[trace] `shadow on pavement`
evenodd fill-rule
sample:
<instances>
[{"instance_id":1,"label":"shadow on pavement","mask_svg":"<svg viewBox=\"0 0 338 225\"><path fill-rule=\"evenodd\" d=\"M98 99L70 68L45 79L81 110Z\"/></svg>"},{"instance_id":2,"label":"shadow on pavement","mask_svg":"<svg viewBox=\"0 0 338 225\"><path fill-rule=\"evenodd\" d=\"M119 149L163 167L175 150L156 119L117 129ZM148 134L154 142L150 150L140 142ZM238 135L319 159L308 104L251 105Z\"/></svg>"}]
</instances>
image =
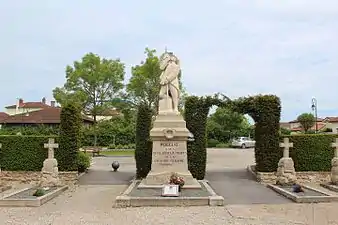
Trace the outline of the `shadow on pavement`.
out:
<instances>
[{"instance_id":1,"label":"shadow on pavement","mask_svg":"<svg viewBox=\"0 0 338 225\"><path fill-rule=\"evenodd\" d=\"M111 171L95 170L89 170L86 174L81 177L80 176L79 183L81 185L126 185L130 184L130 181L134 178L135 174L135 172L131 172L119 171L115 172Z\"/></svg>"},{"instance_id":2,"label":"shadow on pavement","mask_svg":"<svg viewBox=\"0 0 338 225\"><path fill-rule=\"evenodd\" d=\"M207 171L205 179L208 180L211 186L215 191L219 195L223 196L226 204L276 204L291 203L292 201L287 199L268 188L264 185L260 184L254 180L252 176L244 169L227 169L223 171Z\"/></svg>"}]
</instances>

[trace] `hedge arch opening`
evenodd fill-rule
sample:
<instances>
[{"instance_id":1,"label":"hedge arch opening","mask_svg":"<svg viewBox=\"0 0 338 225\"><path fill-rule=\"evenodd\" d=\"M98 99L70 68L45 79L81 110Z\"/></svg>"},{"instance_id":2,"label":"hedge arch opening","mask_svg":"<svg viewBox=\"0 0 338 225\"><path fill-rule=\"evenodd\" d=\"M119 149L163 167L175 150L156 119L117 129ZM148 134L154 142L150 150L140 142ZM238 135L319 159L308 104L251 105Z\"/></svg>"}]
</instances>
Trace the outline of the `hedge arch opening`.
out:
<instances>
[{"instance_id":1,"label":"hedge arch opening","mask_svg":"<svg viewBox=\"0 0 338 225\"><path fill-rule=\"evenodd\" d=\"M243 114L248 114L255 122L255 141L256 139L255 152L256 170L262 172L269 172L276 171L277 166L280 155L279 142L279 125L281 109L280 99L274 95L260 95L240 98L235 100L232 100L223 95L217 94L218 95L204 97L190 96L185 99L185 119L189 130L194 136L194 142L188 142L188 167L194 177L198 179L204 179L206 168L206 161L207 157L206 146L206 124L209 111L211 106L228 107L237 112Z\"/></svg>"}]
</instances>

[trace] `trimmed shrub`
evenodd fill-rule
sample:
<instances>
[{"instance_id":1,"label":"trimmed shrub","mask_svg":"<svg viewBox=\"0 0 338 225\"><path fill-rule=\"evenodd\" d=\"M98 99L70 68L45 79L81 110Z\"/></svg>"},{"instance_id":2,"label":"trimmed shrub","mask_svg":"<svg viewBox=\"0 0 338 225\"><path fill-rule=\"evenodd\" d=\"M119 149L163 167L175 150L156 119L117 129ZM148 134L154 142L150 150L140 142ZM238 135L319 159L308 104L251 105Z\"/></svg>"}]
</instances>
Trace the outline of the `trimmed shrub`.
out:
<instances>
[{"instance_id":1,"label":"trimmed shrub","mask_svg":"<svg viewBox=\"0 0 338 225\"><path fill-rule=\"evenodd\" d=\"M230 144L226 143L220 143L216 145L216 148L229 148L230 146Z\"/></svg>"},{"instance_id":2,"label":"trimmed shrub","mask_svg":"<svg viewBox=\"0 0 338 225\"><path fill-rule=\"evenodd\" d=\"M152 142L148 139L150 139L149 135L151 127L152 115L152 110L146 105L141 104L138 107L136 126L136 147L135 151L136 169L136 176L139 180L139 178L145 178L149 172L151 168L152 156Z\"/></svg>"},{"instance_id":3,"label":"trimmed shrub","mask_svg":"<svg viewBox=\"0 0 338 225\"><path fill-rule=\"evenodd\" d=\"M232 106L237 111L241 113L250 115L254 119L255 123L255 150L256 170L260 172L271 172L276 171L278 162L280 158L279 137L280 126L279 125L281 111L281 107L280 100L277 96L273 95L260 95L251 97L241 98L234 101Z\"/></svg>"},{"instance_id":4,"label":"trimmed shrub","mask_svg":"<svg viewBox=\"0 0 338 225\"><path fill-rule=\"evenodd\" d=\"M216 96L199 97L193 96L187 97L185 101L185 117L188 130L194 135L195 141L191 142L188 142L188 167L193 176L198 179L204 179L206 166L206 122L210 107L214 105L221 107L231 107L232 110L244 114L250 115L255 120L255 135L256 145L255 149L256 169L260 172L271 172L276 171L278 162L280 158L279 139L279 125L281 109L280 100L276 95L261 95L250 97L240 98L236 100L232 101L225 96L214 95Z\"/></svg>"},{"instance_id":5,"label":"trimmed shrub","mask_svg":"<svg viewBox=\"0 0 338 225\"><path fill-rule=\"evenodd\" d=\"M207 144L208 148L213 148L217 146L220 142L218 140L214 139L208 139L208 140Z\"/></svg>"},{"instance_id":6,"label":"trimmed shrub","mask_svg":"<svg viewBox=\"0 0 338 225\"><path fill-rule=\"evenodd\" d=\"M59 158L61 159L59 163L59 169L62 171L74 171L78 170L76 163L77 155L78 150L81 146L80 142L81 138L81 133L82 117L79 109L76 105L72 104L67 104L62 108L60 118L61 116L60 133L60 141L59 145L60 149L58 150L59 154Z\"/></svg>"},{"instance_id":7,"label":"trimmed shrub","mask_svg":"<svg viewBox=\"0 0 338 225\"><path fill-rule=\"evenodd\" d=\"M292 142L294 147L290 149L290 155L294 162L296 171L331 171L331 161L334 155L334 148L331 147L331 145L335 140L338 136L337 134L302 134L300 135L281 136L280 141L281 143L284 137L288 137L290 142ZM280 147L279 158L282 158L283 151Z\"/></svg>"},{"instance_id":8,"label":"trimmed shrub","mask_svg":"<svg viewBox=\"0 0 338 225\"><path fill-rule=\"evenodd\" d=\"M194 136L195 141L187 143L188 164L188 168L194 178L200 180L204 179L206 167L206 159L207 155L206 150L206 126L207 118L209 110L208 98L199 97L195 96L190 96L185 99L185 117L187 128Z\"/></svg>"},{"instance_id":9,"label":"trimmed shrub","mask_svg":"<svg viewBox=\"0 0 338 225\"><path fill-rule=\"evenodd\" d=\"M58 138L51 136L35 136L13 135L4 135L0 137L0 143L2 144L2 148L0 150L0 164L1 170L10 171L40 171L43 165L43 161L48 157L48 149L44 148L44 144L48 142L49 137L55 138L55 142L58 143ZM55 148L55 156L59 163L61 162L59 150Z\"/></svg>"},{"instance_id":10,"label":"trimmed shrub","mask_svg":"<svg viewBox=\"0 0 338 225\"><path fill-rule=\"evenodd\" d=\"M86 171L90 166L91 159L89 155L83 152L78 151L77 154L76 162L78 170L78 172L80 172L81 173Z\"/></svg>"}]
</instances>

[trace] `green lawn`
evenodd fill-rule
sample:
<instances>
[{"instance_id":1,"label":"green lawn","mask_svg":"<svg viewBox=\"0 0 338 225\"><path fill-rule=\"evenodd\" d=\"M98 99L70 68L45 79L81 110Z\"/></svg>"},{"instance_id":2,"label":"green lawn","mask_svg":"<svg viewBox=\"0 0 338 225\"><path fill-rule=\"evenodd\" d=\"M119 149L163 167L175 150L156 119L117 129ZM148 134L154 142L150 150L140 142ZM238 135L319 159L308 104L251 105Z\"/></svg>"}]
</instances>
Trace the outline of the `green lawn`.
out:
<instances>
[{"instance_id":1,"label":"green lawn","mask_svg":"<svg viewBox=\"0 0 338 225\"><path fill-rule=\"evenodd\" d=\"M109 151L100 151L100 155L113 156L134 156L134 150L113 150Z\"/></svg>"}]
</instances>

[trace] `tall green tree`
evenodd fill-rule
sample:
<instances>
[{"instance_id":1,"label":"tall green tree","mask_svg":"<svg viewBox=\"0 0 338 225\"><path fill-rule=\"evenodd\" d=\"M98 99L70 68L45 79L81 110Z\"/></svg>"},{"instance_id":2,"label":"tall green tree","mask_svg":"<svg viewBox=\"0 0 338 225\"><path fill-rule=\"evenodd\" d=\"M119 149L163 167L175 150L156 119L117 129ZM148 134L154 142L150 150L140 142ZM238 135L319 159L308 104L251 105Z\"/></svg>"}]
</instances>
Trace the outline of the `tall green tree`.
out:
<instances>
[{"instance_id":1,"label":"tall green tree","mask_svg":"<svg viewBox=\"0 0 338 225\"><path fill-rule=\"evenodd\" d=\"M125 65L118 59L115 60L102 58L94 53L88 53L79 61L75 61L72 66L66 66L66 82L62 88L58 87L53 90L53 94L56 101L62 105L64 105L70 102L74 102L79 103L82 107L82 111L93 116L95 122L96 122L96 118L103 110L112 105L112 99L115 99L119 97L124 86L123 84L125 72Z\"/></svg>"},{"instance_id":2,"label":"tall green tree","mask_svg":"<svg viewBox=\"0 0 338 225\"><path fill-rule=\"evenodd\" d=\"M315 124L316 120L313 114L309 113L304 113L302 114L297 117L297 121L299 122L301 126L304 130L306 132Z\"/></svg>"},{"instance_id":3,"label":"tall green tree","mask_svg":"<svg viewBox=\"0 0 338 225\"><path fill-rule=\"evenodd\" d=\"M220 107L216 109L215 113L211 114L208 118L207 123L207 128L208 138L217 140L221 142L225 142L229 141L232 137L236 136L249 135L250 131L250 125L247 119L243 115L233 111L227 108L222 108Z\"/></svg>"},{"instance_id":4,"label":"tall green tree","mask_svg":"<svg viewBox=\"0 0 338 225\"><path fill-rule=\"evenodd\" d=\"M158 98L160 87L160 79L161 72L159 62L159 58L156 54L156 50L147 48L145 50L146 59L139 64L133 67L131 72L132 74L126 89L128 98L129 101L135 106L142 104L147 105L149 108L156 109L158 102ZM183 97L187 96L180 79L181 99L183 103ZM181 78L181 72L178 77Z\"/></svg>"}]
</instances>

